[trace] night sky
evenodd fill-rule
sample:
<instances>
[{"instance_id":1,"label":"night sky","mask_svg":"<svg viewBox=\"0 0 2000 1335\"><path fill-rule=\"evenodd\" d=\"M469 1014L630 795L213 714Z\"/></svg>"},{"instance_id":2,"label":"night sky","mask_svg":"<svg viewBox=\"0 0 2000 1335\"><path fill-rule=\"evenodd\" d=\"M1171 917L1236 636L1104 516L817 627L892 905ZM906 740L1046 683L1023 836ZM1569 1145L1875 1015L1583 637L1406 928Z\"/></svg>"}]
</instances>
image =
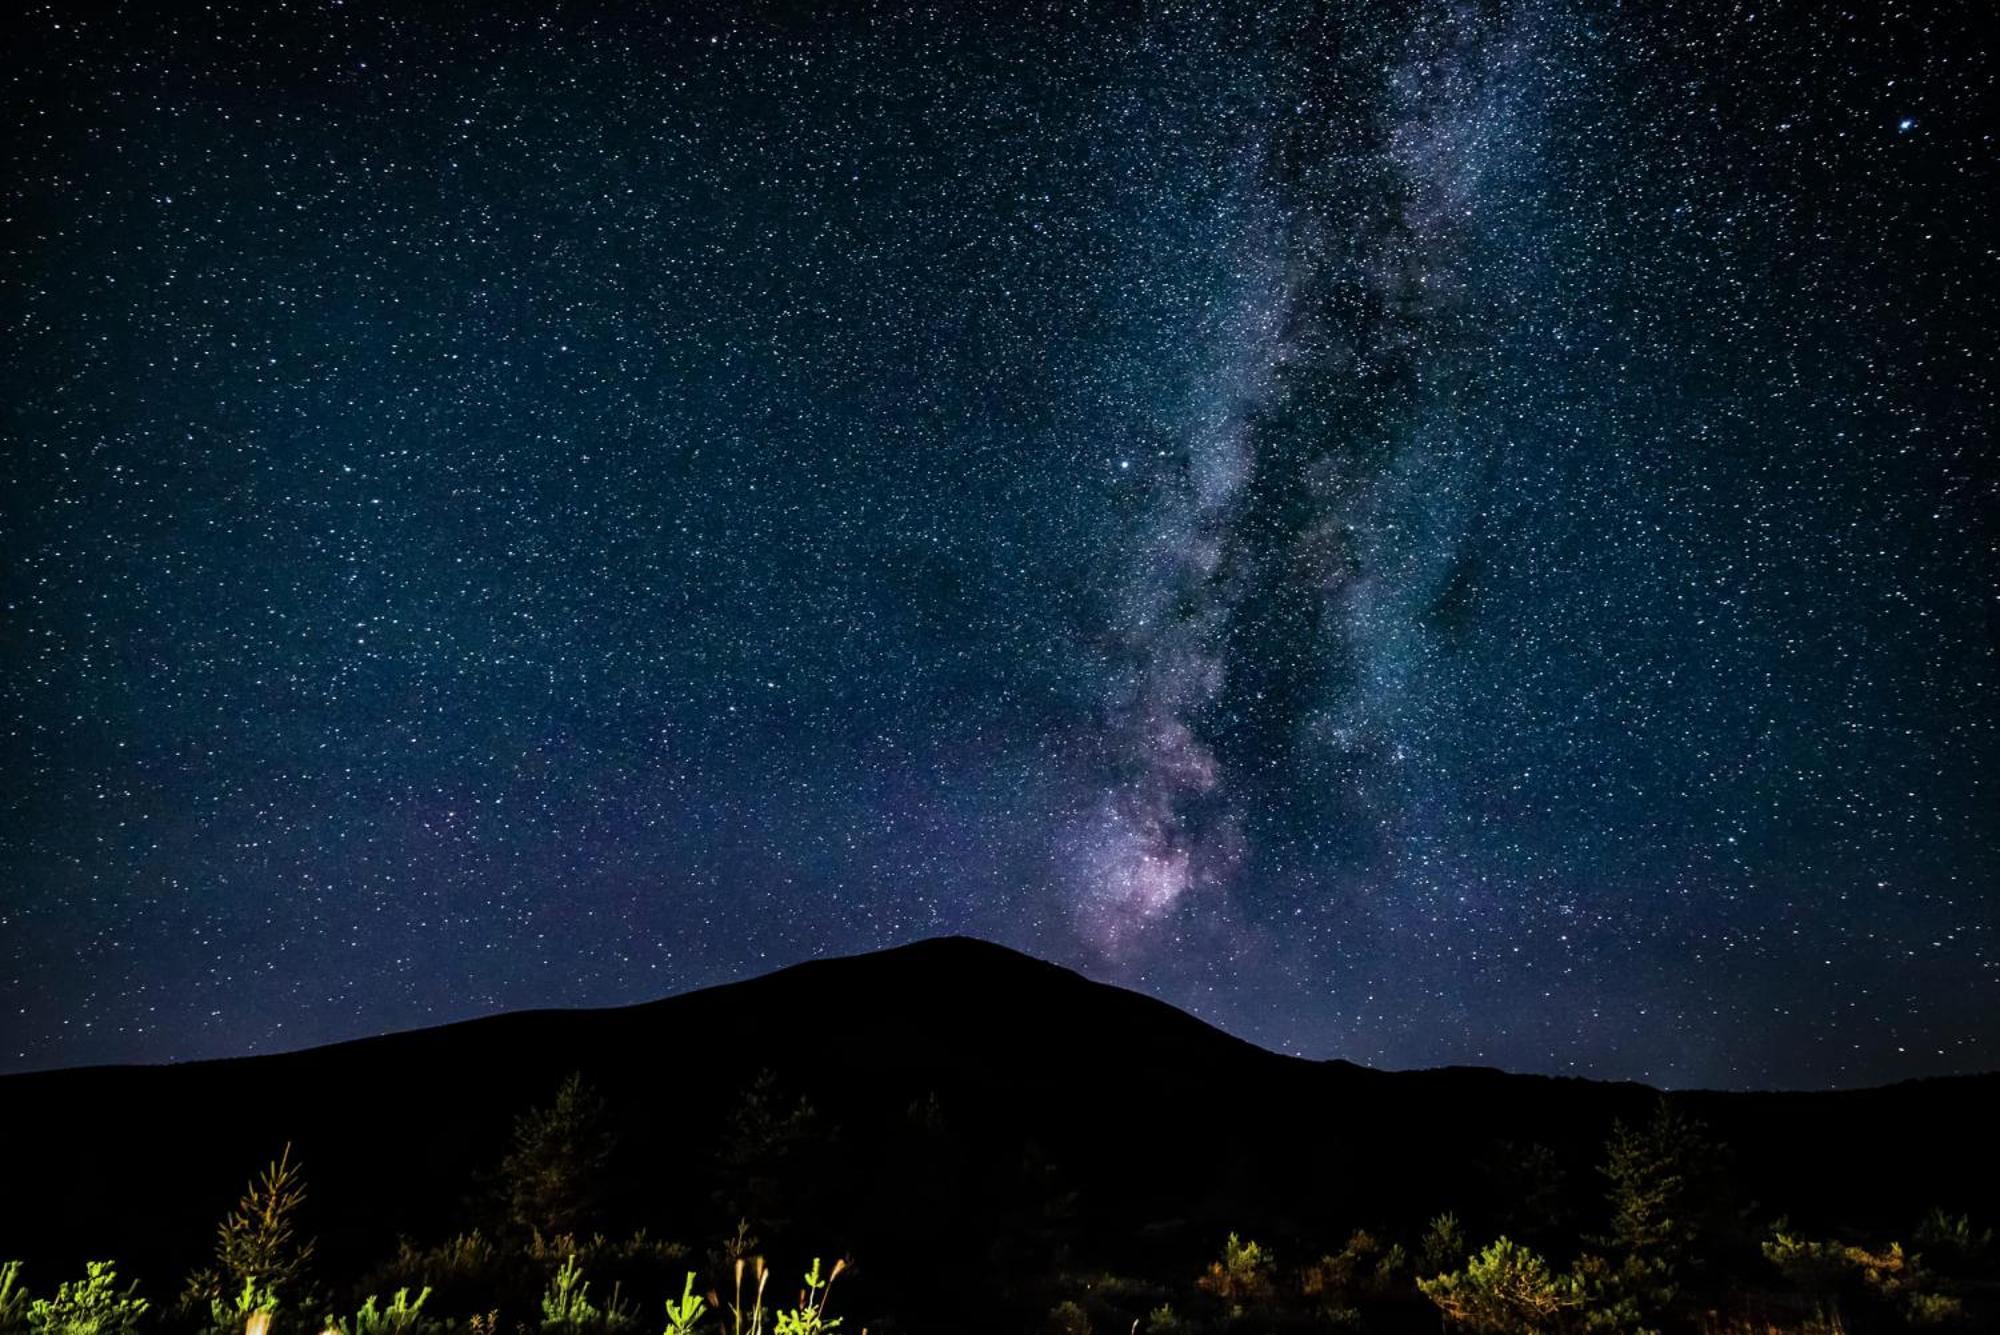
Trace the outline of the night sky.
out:
<instances>
[{"instance_id":1,"label":"night sky","mask_svg":"<svg viewBox=\"0 0 2000 1335\"><path fill-rule=\"evenodd\" d=\"M28 5L0 30L6 132L0 253L0 1069L263 1052L527 1006L616 1004L948 931L985 936L1150 992L1273 1048L1398 1067L1461 1062L1684 1085L1841 1086L2000 1066L2000 561L1995 72L1979 4L1513 2L506 5L167 3Z\"/></svg>"}]
</instances>

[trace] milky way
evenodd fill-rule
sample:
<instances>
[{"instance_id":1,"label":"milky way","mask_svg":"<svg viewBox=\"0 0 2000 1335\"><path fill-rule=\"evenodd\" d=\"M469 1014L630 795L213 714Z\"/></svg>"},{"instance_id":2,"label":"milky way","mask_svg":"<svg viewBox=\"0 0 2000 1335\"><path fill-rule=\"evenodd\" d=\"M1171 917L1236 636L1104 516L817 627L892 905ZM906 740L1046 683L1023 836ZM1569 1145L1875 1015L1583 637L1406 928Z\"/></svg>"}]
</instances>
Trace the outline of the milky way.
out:
<instances>
[{"instance_id":1,"label":"milky way","mask_svg":"<svg viewBox=\"0 0 2000 1335\"><path fill-rule=\"evenodd\" d=\"M1683 1084L1852 1084L2000 1064L1994 409L1993 78L1981 9L1542 0L1355 4L441 6L163 4L115 16L36 4L6 19L5 405L0 469L0 1067L266 1051L517 1007L622 1003L947 931L981 934L1149 991L1266 1045L1393 1066L1462 1062Z\"/></svg>"},{"instance_id":2,"label":"milky way","mask_svg":"<svg viewBox=\"0 0 2000 1335\"><path fill-rule=\"evenodd\" d=\"M1167 917L1190 891L1223 890L1244 861L1243 772L1267 802L1296 803L1362 827L1402 756L1379 713L1397 670L1383 663L1425 632L1407 610L1436 594L1431 570L1384 567L1383 533L1400 519L1384 490L1409 453L1451 454L1475 389L1464 370L1480 357L1465 332L1492 318L1490 292L1512 276L1477 273L1462 238L1492 205L1484 182L1534 151L1533 109L1523 107L1540 56L1529 17L1481 15L1470 7L1392 7L1290 31L1257 143L1267 145L1253 189L1270 201L1244 246L1244 314L1225 330L1215 400L1193 415L1185 476L1170 488L1156 529L1145 534L1120 628L1135 662L1111 709L1119 766L1082 858L1084 920L1108 951L1122 950L1138 926ZM1465 478L1429 476L1421 504L1433 509L1466 486ZM1457 537L1447 524L1423 563L1448 570Z\"/></svg>"}]
</instances>

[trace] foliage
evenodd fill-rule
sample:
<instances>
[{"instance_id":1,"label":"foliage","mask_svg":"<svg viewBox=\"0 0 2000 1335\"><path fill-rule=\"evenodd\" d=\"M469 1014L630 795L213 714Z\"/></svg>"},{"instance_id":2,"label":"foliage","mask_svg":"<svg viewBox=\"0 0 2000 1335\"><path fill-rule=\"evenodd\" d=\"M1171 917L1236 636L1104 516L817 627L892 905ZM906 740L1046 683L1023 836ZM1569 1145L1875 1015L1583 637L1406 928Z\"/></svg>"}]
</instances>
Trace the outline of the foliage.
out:
<instances>
[{"instance_id":1,"label":"foliage","mask_svg":"<svg viewBox=\"0 0 2000 1335\"><path fill-rule=\"evenodd\" d=\"M1781 1219L1774 1227L1772 1237L1764 1242L1761 1249L1765 1257L1793 1285L1806 1294L1823 1294L1833 1291L1848 1270L1845 1248L1837 1243L1811 1240L1791 1234L1785 1221Z\"/></svg>"},{"instance_id":2,"label":"foliage","mask_svg":"<svg viewBox=\"0 0 2000 1335\"><path fill-rule=\"evenodd\" d=\"M1963 1314L1963 1301L1955 1295L1938 1292L1914 1291L1906 1296L1904 1307L1907 1318L1912 1325L1932 1325L1954 1320Z\"/></svg>"},{"instance_id":3,"label":"foliage","mask_svg":"<svg viewBox=\"0 0 2000 1335\"><path fill-rule=\"evenodd\" d=\"M841 1325L842 1318L826 1319L825 1310L833 1283L846 1268L846 1260L837 1260L829 1273L821 1277L821 1259L815 1256L812 1266L804 1278L805 1285L796 1308L777 1312L775 1316L775 1335L825 1335Z\"/></svg>"},{"instance_id":4,"label":"foliage","mask_svg":"<svg viewBox=\"0 0 2000 1335\"><path fill-rule=\"evenodd\" d=\"M370 1294L350 1322L331 1321L328 1328L329 1335L406 1335L435 1335L445 1329L442 1322L423 1316L423 1308L433 1292L429 1287L423 1288L412 1301L406 1286L397 1290L387 1308L379 1308L377 1295Z\"/></svg>"},{"instance_id":5,"label":"foliage","mask_svg":"<svg viewBox=\"0 0 2000 1335\"><path fill-rule=\"evenodd\" d=\"M292 1161L290 1143L248 1186L235 1207L218 1225L213 1263L191 1275L179 1301L184 1312L206 1309L220 1322L220 1313L233 1311L228 1295L240 1295L248 1284L267 1297L256 1310L275 1311L280 1296L302 1301L316 1242L298 1235L298 1216L307 1196L302 1167Z\"/></svg>"},{"instance_id":6,"label":"foliage","mask_svg":"<svg viewBox=\"0 0 2000 1335\"><path fill-rule=\"evenodd\" d=\"M1952 1216L1939 1207L1934 1207L1914 1231L1913 1241L1931 1265L1944 1273L1967 1278L1983 1274L1988 1267L1993 1249L1993 1233L1991 1229L1975 1229L1969 1215Z\"/></svg>"},{"instance_id":7,"label":"foliage","mask_svg":"<svg viewBox=\"0 0 2000 1335\"><path fill-rule=\"evenodd\" d=\"M246 1277L233 1298L226 1300L218 1296L209 1299L209 1320L206 1330L212 1335L235 1335L239 1332L248 1332L252 1335L266 1335L280 1305L277 1293L253 1277Z\"/></svg>"},{"instance_id":8,"label":"foliage","mask_svg":"<svg viewBox=\"0 0 2000 1335\"><path fill-rule=\"evenodd\" d=\"M1400 1244L1385 1245L1367 1230L1356 1230L1339 1253L1327 1255L1306 1268L1300 1277L1300 1292L1315 1304L1320 1319L1336 1324L1351 1324L1359 1319L1358 1304L1364 1300L1385 1295L1399 1282L1407 1268L1407 1257Z\"/></svg>"},{"instance_id":9,"label":"foliage","mask_svg":"<svg viewBox=\"0 0 2000 1335\"><path fill-rule=\"evenodd\" d=\"M583 1277L574 1254L566 1257L542 1296L540 1328L551 1335L610 1335L633 1325L633 1314L621 1304L615 1285L609 1302L600 1308L589 1300L589 1283Z\"/></svg>"},{"instance_id":10,"label":"foliage","mask_svg":"<svg viewBox=\"0 0 2000 1335\"><path fill-rule=\"evenodd\" d=\"M28 1300L25 1315L26 1327L35 1335L130 1335L136 1331L139 1317L149 1308L146 1300L136 1297L136 1284L119 1289L114 1264L109 1261L88 1262L84 1279L60 1284L52 1297Z\"/></svg>"},{"instance_id":11,"label":"foliage","mask_svg":"<svg viewBox=\"0 0 2000 1335\"><path fill-rule=\"evenodd\" d=\"M300 1287L316 1246L314 1241L297 1237L297 1215L306 1198L302 1167L292 1162L289 1142L281 1153L247 1189L237 1207L218 1227L216 1261L224 1277L233 1282L253 1278L272 1292L290 1293Z\"/></svg>"},{"instance_id":12,"label":"foliage","mask_svg":"<svg viewBox=\"0 0 2000 1335\"><path fill-rule=\"evenodd\" d=\"M1905 1252L1899 1241L1875 1247L1798 1237L1789 1233L1782 1220L1763 1246L1764 1255L1793 1284L1808 1294L1827 1296L1845 1290L1901 1312L1905 1320L1916 1325L1939 1324L1961 1315L1964 1304L1947 1279L1923 1266L1917 1256Z\"/></svg>"},{"instance_id":13,"label":"foliage","mask_svg":"<svg viewBox=\"0 0 2000 1335\"><path fill-rule=\"evenodd\" d=\"M670 1300L665 1304L667 1321L665 1335L690 1335L705 1310L704 1300L694 1293L695 1274L687 1271L685 1278L683 1292L679 1301Z\"/></svg>"},{"instance_id":14,"label":"foliage","mask_svg":"<svg viewBox=\"0 0 2000 1335\"><path fill-rule=\"evenodd\" d=\"M608 1170L616 1145L605 1100L575 1072L562 1083L551 1106L526 1110L515 1121L510 1148L501 1164L500 1176L508 1222L524 1233L549 1237L582 1234L598 1221L608 1187Z\"/></svg>"},{"instance_id":15,"label":"foliage","mask_svg":"<svg viewBox=\"0 0 2000 1335\"><path fill-rule=\"evenodd\" d=\"M1050 1335L1091 1335L1092 1325L1087 1311L1075 1300L1064 1300L1053 1308L1049 1315L1047 1326Z\"/></svg>"},{"instance_id":16,"label":"foliage","mask_svg":"<svg viewBox=\"0 0 2000 1335\"><path fill-rule=\"evenodd\" d=\"M1592 1253L1580 1256L1563 1282L1576 1307L1580 1328L1595 1335L1648 1335L1652 1328L1646 1323L1661 1286L1656 1263L1629 1255L1618 1263Z\"/></svg>"},{"instance_id":17,"label":"foliage","mask_svg":"<svg viewBox=\"0 0 2000 1335\"><path fill-rule=\"evenodd\" d=\"M1611 1224L1608 1239L1619 1264L1585 1276L1583 1282L1595 1288L1593 1312L1606 1329L1630 1329L1642 1318L1654 1320L1681 1306L1684 1289L1703 1272L1709 1245L1717 1239L1723 1217L1723 1151L1709 1138L1705 1125L1681 1113L1663 1096L1645 1124L1614 1123L1601 1173L1607 1179Z\"/></svg>"},{"instance_id":18,"label":"foliage","mask_svg":"<svg viewBox=\"0 0 2000 1335\"><path fill-rule=\"evenodd\" d=\"M720 1185L715 1198L727 1216L737 1217L772 1234L783 1234L804 1202L804 1184L811 1175L808 1162L814 1152L832 1137L812 1103L803 1096L787 1097L775 1072L765 1068L756 1076L731 1109L722 1127L717 1157Z\"/></svg>"},{"instance_id":19,"label":"foliage","mask_svg":"<svg viewBox=\"0 0 2000 1335\"><path fill-rule=\"evenodd\" d=\"M1436 1275L1462 1265L1471 1252L1456 1213L1443 1212L1430 1219L1418 1244L1418 1269L1422 1275Z\"/></svg>"},{"instance_id":20,"label":"foliage","mask_svg":"<svg viewBox=\"0 0 2000 1335\"><path fill-rule=\"evenodd\" d=\"M27 1291L18 1282L22 1264L19 1260L0 1263L0 1335L11 1335L25 1328L28 1303Z\"/></svg>"},{"instance_id":21,"label":"foliage","mask_svg":"<svg viewBox=\"0 0 2000 1335\"><path fill-rule=\"evenodd\" d=\"M688 1248L680 1244L653 1238L642 1228L622 1239L614 1240L599 1232L582 1239L570 1233L546 1237L538 1233L531 1235L526 1246L526 1254L532 1261L558 1266L564 1259L573 1257L586 1269L605 1263L624 1266L639 1265L677 1265L685 1260Z\"/></svg>"},{"instance_id":22,"label":"foliage","mask_svg":"<svg viewBox=\"0 0 2000 1335\"><path fill-rule=\"evenodd\" d=\"M753 1335L762 1335L765 1291L770 1273L762 1257L749 1257L737 1256L733 1262L734 1289L730 1310L732 1320L731 1335L744 1335L746 1329ZM746 1268L750 1270L754 1279L754 1292L746 1328L743 1291Z\"/></svg>"},{"instance_id":23,"label":"foliage","mask_svg":"<svg viewBox=\"0 0 2000 1335\"><path fill-rule=\"evenodd\" d=\"M1720 1156L1702 1124L1682 1114L1662 1098L1649 1121L1638 1126L1615 1122L1601 1171L1608 1180L1612 1243L1625 1255L1657 1263L1669 1281L1692 1264L1716 1206Z\"/></svg>"},{"instance_id":24,"label":"foliage","mask_svg":"<svg viewBox=\"0 0 2000 1335\"><path fill-rule=\"evenodd\" d=\"M475 1230L423 1247L406 1238L399 1239L396 1254L367 1273L355 1291L370 1293L392 1292L402 1288L433 1289L434 1303L448 1307L473 1303L488 1304L502 1297L532 1302L536 1294L521 1283L524 1266L483 1232Z\"/></svg>"},{"instance_id":25,"label":"foliage","mask_svg":"<svg viewBox=\"0 0 2000 1335\"><path fill-rule=\"evenodd\" d=\"M1531 1244L1552 1240L1567 1231L1571 1215L1566 1190L1568 1178L1555 1151L1544 1143L1494 1142L1480 1165L1488 1199L1498 1203L1497 1223L1500 1231Z\"/></svg>"},{"instance_id":26,"label":"foliage","mask_svg":"<svg viewBox=\"0 0 2000 1335\"><path fill-rule=\"evenodd\" d=\"M1023 1248L1005 1265L983 1249L970 1256L995 1278L991 1327L1086 1335L1092 1330L1153 1335L1424 1329L1434 1308L1447 1326L1494 1335L1836 1335L1868 1335L1919 1327L1981 1328L1992 1319L1992 1231L1935 1208L1921 1221L1911 1245L1848 1233L1835 1239L1800 1236L1780 1219L1760 1248L1776 1275L1725 1271L1718 1179L1722 1151L1664 1100L1647 1123L1615 1126L1605 1153L1611 1227L1602 1243L1562 1231L1549 1249L1508 1232L1474 1252L1456 1213L1438 1213L1415 1232L1409 1254L1386 1232L1358 1229L1302 1269L1280 1268L1270 1249L1233 1231L1205 1272L1173 1281L1058 1265L1056 1248ZM290 1146L259 1175L217 1230L215 1260L201 1275L200 1317L161 1335L271 1335L275 1317L291 1335L639 1335L635 1312L664 1299L664 1335L839 1335L842 1319L829 1316L829 1292L848 1264L813 1261L794 1303L767 1300L768 1271L746 1216L711 1262L731 1299L700 1291L685 1248L647 1235L539 1229L526 1216L579 1217L600 1201L612 1140L603 1101L572 1076L551 1105L520 1117L508 1161L509 1203L528 1202L504 1232L466 1232L423 1247L406 1239L350 1293L367 1298L321 1326L304 1324L325 1310L303 1294L314 1245L298 1231L305 1186ZM0 1335L134 1335L147 1305L103 1263L41 1302L22 1291L20 1262L0 1263ZM731 1118L734 1161L763 1170L817 1170L798 1156L818 1133L811 1105L780 1096L766 1072ZM1002 1231L1016 1238L1073 1206L1074 1195L1033 1189ZM952 1224L902 1198L900 1178L885 1183L919 1230L950 1238ZM949 1302L971 1275L940 1278L929 1296ZM1166 1219L1146 1230L1177 1246L1184 1220ZM1700 1287L1704 1262L1741 1283ZM1541 1156L1522 1151L1527 1177L1549 1178ZM1589 1245L1563 1273L1544 1258ZM938 1118L935 1096L911 1114L918 1127ZM950 1308L931 1308L929 1324L953 1325ZM1490 1201L1476 1201L1484 1219L1506 1213ZM586 1273L609 1287L609 1301L593 1294ZM989 1166L1005 1180L1010 1159ZM1041 1163L1031 1142L1022 1163Z\"/></svg>"},{"instance_id":27,"label":"foliage","mask_svg":"<svg viewBox=\"0 0 2000 1335\"><path fill-rule=\"evenodd\" d=\"M1915 1287L1920 1282L1920 1273L1899 1242L1891 1242L1884 1250L1872 1251L1864 1247L1854 1246L1844 1249L1849 1262L1857 1270L1868 1289L1882 1297L1895 1297Z\"/></svg>"},{"instance_id":28,"label":"foliage","mask_svg":"<svg viewBox=\"0 0 2000 1335\"><path fill-rule=\"evenodd\" d=\"M1418 1281L1419 1288L1449 1319L1490 1335L1539 1335L1551 1329L1564 1313L1580 1304L1570 1287L1556 1279L1541 1256L1502 1236L1471 1260L1465 1269Z\"/></svg>"},{"instance_id":29,"label":"foliage","mask_svg":"<svg viewBox=\"0 0 2000 1335\"><path fill-rule=\"evenodd\" d=\"M1848 1335L1848 1330L1837 1310L1820 1309L1781 1324L1767 1317L1735 1317L1702 1325L1703 1335Z\"/></svg>"},{"instance_id":30,"label":"foliage","mask_svg":"<svg viewBox=\"0 0 2000 1335\"><path fill-rule=\"evenodd\" d=\"M1275 1257L1255 1241L1244 1241L1233 1231L1224 1242L1222 1255L1197 1282L1199 1288L1221 1300L1230 1316L1239 1316L1252 1309L1269 1303L1275 1295Z\"/></svg>"},{"instance_id":31,"label":"foliage","mask_svg":"<svg viewBox=\"0 0 2000 1335\"><path fill-rule=\"evenodd\" d=\"M1073 1294L1087 1294L1093 1299L1139 1307L1158 1302L1167 1296L1168 1290L1157 1282L1142 1277L1106 1271L1089 1271L1077 1272L1063 1271L1057 1275L1058 1288Z\"/></svg>"}]
</instances>

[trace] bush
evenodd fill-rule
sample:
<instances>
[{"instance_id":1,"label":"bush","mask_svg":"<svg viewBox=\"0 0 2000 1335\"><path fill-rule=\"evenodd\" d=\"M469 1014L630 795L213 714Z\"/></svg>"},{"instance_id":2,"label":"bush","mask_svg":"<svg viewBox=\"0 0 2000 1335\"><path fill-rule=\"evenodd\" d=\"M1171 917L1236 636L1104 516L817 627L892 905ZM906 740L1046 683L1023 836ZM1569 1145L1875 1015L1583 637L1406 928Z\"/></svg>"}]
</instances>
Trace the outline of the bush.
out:
<instances>
[{"instance_id":1,"label":"bush","mask_svg":"<svg viewBox=\"0 0 2000 1335\"><path fill-rule=\"evenodd\" d=\"M1065 1300L1050 1311L1048 1325L1049 1335L1091 1335L1092 1327L1088 1314L1083 1307L1073 1300Z\"/></svg>"},{"instance_id":2,"label":"bush","mask_svg":"<svg viewBox=\"0 0 2000 1335\"><path fill-rule=\"evenodd\" d=\"M409 1288L396 1290L389 1307L377 1309L377 1295L371 1294L350 1322L333 1321L328 1330L343 1335L437 1335L444 1330L444 1323L422 1316L422 1310L433 1292L427 1286L420 1291L414 1301L410 1300Z\"/></svg>"},{"instance_id":3,"label":"bush","mask_svg":"<svg viewBox=\"0 0 2000 1335\"><path fill-rule=\"evenodd\" d=\"M1914 1243L1934 1269L1957 1277L1971 1278L1983 1275L1987 1270L1992 1252L1993 1234L1991 1228L1975 1230L1969 1215L1952 1216L1935 1206L1915 1230Z\"/></svg>"},{"instance_id":4,"label":"bush","mask_svg":"<svg viewBox=\"0 0 2000 1335\"><path fill-rule=\"evenodd\" d=\"M1462 1228L1455 1213L1445 1212L1431 1218L1418 1245L1418 1268L1422 1275L1433 1276L1461 1266L1470 1253Z\"/></svg>"},{"instance_id":5,"label":"bush","mask_svg":"<svg viewBox=\"0 0 2000 1335\"><path fill-rule=\"evenodd\" d=\"M1582 1329L1595 1335L1639 1335L1650 1330L1646 1323L1650 1300L1656 1295L1661 1281L1654 1263L1628 1256L1619 1264L1592 1253L1580 1256L1563 1282L1575 1302Z\"/></svg>"},{"instance_id":6,"label":"bush","mask_svg":"<svg viewBox=\"0 0 2000 1335\"><path fill-rule=\"evenodd\" d=\"M566 1258L542 1297L540 1328L549 1335L607 1335L630 1328L634 1315L620 1303L616 1285L608 1302L601 1308L591 1303L588 1294L589 1284L583 1280L575 1255Z\"/></svg>"},{"instance_id":7,"label":"bush","mask_svg":"<svg viewBox=\"0 0 2000 1335\"><path fill-rule=\"evenodd\" d=\"M1385 1246L1366 1230L1355 1230L1341 1252L1326 1256L1304 1270L1300 1282L1301 1295L1316 1303L1321 1320L1331 1324L1350 1325L1358 1322L1360 1302L1387 1294L1396 1284L1408 1266L1404 1250L1398 1243Z\"/></svg>"},{"instance_id":8,"label":"bush","mask_svg":"<svg viewBox=\"0 0 2000 1335\"><path fill-rule=\"evenodd\" d=\"M820 1258L815 1257L811 1268L804 1278L805 1285L796 1308L777 1312L775 1316L775 1335L824 1335L841 1325L842 1318L826 1319L825 1312L832 1285L847 1266L844 1260L836 1261L831 1271L822 1278Z\"/></svg>"},{"instance_id":9,"label":"bush","mask_svg":"<svg viewBox=\"0 0 2000 1335\"><path fill-rule=\"evenodd\" d=\"M148 1302L136 1296L136 1284L119 1290L114 1265L109 1261L88 1262L84 1280L61 1284L52 1298L29 1301L25 1314L27 1328L35 1335L130 1335L137 1330L138 1318L148 1309Z\"/></svg>"},{"instance_id":10,"label":"bush","mask_svg":"<svg viewBox=\"0 0 2000 1335\"><path fill-rule=\"evenodd\" d=\"M1905 1320L1916 1325L1931 1325L1954 1319L1962 1313L1962 1301L1953 1291L1954 1283L1929 1270L1896 1241L1879 1248L1806 1239L1790 1235L1781 1221L1763 1247L1764 1254L1790 1282L1810 1296L1828 1296L1842 1292L1900 1311Z\"/></svg>"},{"instance_id":11,"label":"bush","mask_svg":"<svg viewBox=\"0 0 2000 1335\"><path fill-rule=\"evenodd\" d=\"M234 1335L247 1331L254 1335L266 1335L280 1304L274 1292L259 1285L254 1278L246 1278L234 1299L226 1302L220 1298L211 1299L209 1306L210 1320L206 1329L209 1335Z\"/></svg>"},{"instance_id":12,"label":"bush","mask_svg":"<svg viewBox=\"0 0 2000 1335\"><path fill-rule=\"evenodd\" d=\"M682 1298L677 1302L670 1300L666 1303L667 1325L665 1335L690 1335L705 1310L704 1300L693 1292L695 1277L694 1272L686 1272Z\"/></svg>"},{"instance_id":13,"label":"bush","mask_svg":"<svg viewBox=\"0 0 2000 1335\"><path fill-rule=\"evenodd\" d=\"M1253 1308L1270 1303L1275 1295L1275 1257L1255 1241L1245 1241L1232 1232L1225 1241L1222 1255L1197 1282L1199 1288L1219 1298L1230 1316L1239 1316Z\"/></svg>"},{"instance_id":14,"label":"bush","mask_svg":"<svg viewBox=\"0 0 2000 1335\"><path fill-rule=\"evenodd\" d=\"M409 1288L432 1291L434 1303L449 1310L498 1304L511 1307L535 1303L541 1282L479 1230L475 1230L427 1247L419 1247L407 1238L399 1240L396 1254L367 1273L355 1291L373 1294Z\"/></svg>"},{"instance_id":15,"label":"bush","mask_svg":"<svg viewBox=\"0 0 2000 1335\"><path fill-rule=\"evenodd\" d=\"M1545 1261L1535 1253L1502 1236L1472 1260L1464 1270L1417 1281L1420 1289L1449 1319L1490 1335L1539 1335L1557 1321L1563 1312L1581 1305L1573 1292L1551 1274Z\"/></svg>"}]
</instances>

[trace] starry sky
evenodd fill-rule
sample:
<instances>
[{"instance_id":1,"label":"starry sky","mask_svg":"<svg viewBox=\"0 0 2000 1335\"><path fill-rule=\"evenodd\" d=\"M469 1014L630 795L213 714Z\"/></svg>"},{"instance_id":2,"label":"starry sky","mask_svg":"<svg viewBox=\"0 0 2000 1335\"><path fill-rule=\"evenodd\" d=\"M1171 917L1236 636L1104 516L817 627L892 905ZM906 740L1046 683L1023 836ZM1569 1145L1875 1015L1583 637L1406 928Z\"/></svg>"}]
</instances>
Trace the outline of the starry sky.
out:
<instances>
[{"instance_id":1,"label":"starry sky","mask_svg":"<svg viewBox=\"0 0 2000 1335\"><path fill-rule=\"evenodd\" d=\"M1994 455L1996 80L1977 5L1567 1L470 4L26 4L3 23L0 520L0 1070L263 1052L527 1006L617 1004L948 931L985 936L1150 992L1272 1048L1398 1067L1463 1062L1680 1085L1831 1087L2000 1066L2000 473Z\"/></svg>"}]
</instances>

